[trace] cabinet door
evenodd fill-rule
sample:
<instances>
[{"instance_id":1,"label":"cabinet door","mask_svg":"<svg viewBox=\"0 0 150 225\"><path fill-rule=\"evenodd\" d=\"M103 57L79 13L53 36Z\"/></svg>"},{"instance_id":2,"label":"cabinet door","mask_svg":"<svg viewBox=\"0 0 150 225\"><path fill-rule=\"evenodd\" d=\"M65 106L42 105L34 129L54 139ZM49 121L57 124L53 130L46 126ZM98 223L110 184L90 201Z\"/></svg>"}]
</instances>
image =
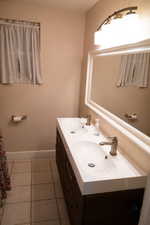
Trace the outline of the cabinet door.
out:
<instances>
[{"instance_id":1,"label":"cabinet door","mask_svg":"<svg viewBox=\"0 0 150 225\"><path fill-rule=\"evenodd\" d=\"M72 225L81 225L82 223L83 205L83 200L78 184L74 173L71 165L68 159L67 160L66 166L67 165L66 173L68 177L69 185L70 186L69 189L67 197L68 207L69 212L72 223Z\"/></svg>"},{"instance_id":2,"label":"cabinet door","mask_svg":"<svg viewBox=\"0 0 150 225\"><path fill-rule=\"evenodd\" d=\"M143 190L141 189L136 189L138 190L117 191L119 192L104 193L86 196L85 199L85 208L84 221L86 225L138 225L138 218L142 201L143 195Z\"/></svg>"},{"instance_id":3,"label":"cabinet door","mask_svg":"<svg viewBox=\"0 0 150 225\"><path fill-rule=\"evenodd\" d=\"M70 220L72 225L81 225L82 223L82 209L83 205L82 196L79 189L74 172L70 163L63 144L60 136L58 132L57 131L57 135L56 154L56 160L60 176L62 186L66 203Z\"/></svg>"}]
</instances>

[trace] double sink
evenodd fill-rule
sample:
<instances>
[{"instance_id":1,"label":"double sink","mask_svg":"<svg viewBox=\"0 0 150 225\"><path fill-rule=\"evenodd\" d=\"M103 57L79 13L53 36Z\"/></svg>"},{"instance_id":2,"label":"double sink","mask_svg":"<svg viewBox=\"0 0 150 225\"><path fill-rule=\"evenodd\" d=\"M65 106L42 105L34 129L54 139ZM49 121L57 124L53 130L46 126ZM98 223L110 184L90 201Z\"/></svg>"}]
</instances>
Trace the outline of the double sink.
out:
<instances>
[{"instance_id":1,"label":"double sink","mask_svg":"<svg viewBox=\"0 0 150 225\"><path fill-rule=\"evenodd\" d=\"M59 118L57 121L57 127L61 136L63 142L65 146L66 152L70 161L80 188L82 194L88 194L110 192L115 191L135 189L141 188L145 187L146 179L146 175L128 156L118 147L117 151L117 155L113 156L110 154L111 146L107 145L100 145L99 143L108 141L102 132L97 133L92 125L83 127L83 129L81 125L80 118Z\"/></svg>"}]
</instances>

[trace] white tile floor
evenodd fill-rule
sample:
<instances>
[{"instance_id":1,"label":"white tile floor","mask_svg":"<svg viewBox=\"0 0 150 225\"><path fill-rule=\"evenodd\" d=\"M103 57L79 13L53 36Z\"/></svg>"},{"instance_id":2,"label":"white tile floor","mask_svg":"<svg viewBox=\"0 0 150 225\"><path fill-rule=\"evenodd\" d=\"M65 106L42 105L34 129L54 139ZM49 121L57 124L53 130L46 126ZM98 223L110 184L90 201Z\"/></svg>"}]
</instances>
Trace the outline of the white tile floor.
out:
<instances>
[{"instance_id":1,"label":"white tile floor","mask_svg":"<svg viewBox=\"0 0 150 225\"><path fill-rule=\"evenodd\" d=\"M3 209L0 209L0 225L69 225L69 221L64 200L63 198L63 194L56 165L55 160L41 159L35 159L37 160L13 161L9 161L9 169L11 177L12 185L12 190L8 193L8 197L4 206Z\"/></svg>"}]
</instances>

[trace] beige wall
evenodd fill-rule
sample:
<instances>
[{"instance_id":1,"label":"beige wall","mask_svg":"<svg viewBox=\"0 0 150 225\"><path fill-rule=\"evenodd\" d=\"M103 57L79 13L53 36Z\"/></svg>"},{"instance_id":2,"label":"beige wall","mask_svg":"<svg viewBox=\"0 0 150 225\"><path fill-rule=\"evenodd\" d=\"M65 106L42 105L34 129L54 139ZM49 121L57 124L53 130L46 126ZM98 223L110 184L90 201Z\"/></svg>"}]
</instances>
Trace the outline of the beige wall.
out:
<instances>
[{"instance_id":1,"label":"beige wall","mask_svg":"<svg viewBox=\"0 0 150 225\"><path fill-rule=\"evenodd\" d=\"M104 19L109 15L115 11L117 10L125 7L137 5L139 7L139 11L140 17L143 23L143 27L144 29L145 30L141 31L145 33L145 37L150 36L150 1L148 0L112 0L114 1L106 0L101 0L87 13L86 20L85 36L84 47L84 53L82 69L81 91L80 96L80 115L83 115L89 113L91 114L93 119L99 116L93 112L85 106L84 100L85 96L86 73L87 67L87 54L89 50L94 49L94 33L96 30L99 24L101 24ZM132 159L142 168L146 171L150 172L150 156L149 152L143 151L141 151L141 148L135 144L121 132L113 127L106 121L102 118L100 118L100 126L107 135L116 136L118 137L120 147L124 149L124 150L130 157Z\"/></svg>"},{"instance_id":2,"label":"beige wall","mask_svg":"<svg viewBox=\"0 0 150 225\"><path fill-rule=\"evenodd\" d=\"M7 18L25 20L37 21L41 23L41 59L44 84L40 86L24 85L16 85L8 86L0 85L0 127L2 130L5 139L6 151L38 150L54 148L55 142L56 117L69 116L78 116L79 96L80 80L84 27L84 15L71 12L34 5L0 2L0 17ZM10 117L15 114L26 114L28 119L17 125L10 124Z\"/></svg>"}]
</instances>

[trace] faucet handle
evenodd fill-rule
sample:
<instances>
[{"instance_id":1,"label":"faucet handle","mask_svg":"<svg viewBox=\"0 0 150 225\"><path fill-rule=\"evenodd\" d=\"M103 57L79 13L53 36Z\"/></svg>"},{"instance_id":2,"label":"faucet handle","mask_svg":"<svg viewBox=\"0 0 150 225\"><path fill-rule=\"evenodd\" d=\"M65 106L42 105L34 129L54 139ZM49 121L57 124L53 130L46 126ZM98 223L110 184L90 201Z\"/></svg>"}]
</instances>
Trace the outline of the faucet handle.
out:
<instances>
[{"instance_id":1,"label":"faucet handle","mask_svg":"<svg viewBox=\"0 0 150 225\"><path fill-rule=\"evenodd\" d=\"M91 118L92 118L90 114L85 115L85 118L87 118L87 122L86 125L91 125Z\"/></svg>"},{"instance_id":2,"label":"faucet handle","mask_svg":"<svg viewBox=\"0 0 150 225\"><path fill-rule=\"evenodd\" d=\"M100 142L99 144L103 146L104 145L111 145L110 155L111 154L113 156L117 155L117 151L118 141L117 137L113 136L115 137L106 137L111 140L109 141Z\"/></svg>"},{"instance_id":3,"label":"faucet handle","mask_svg":"<svg viewBox=\"0 0 150 225\"><path fill-rule=\"evenodd\" d=\"M106 138L110 139L113 143L118 143L118 138L115 136L110 137L112 136Z\"/></svg>"}]
</instances>

